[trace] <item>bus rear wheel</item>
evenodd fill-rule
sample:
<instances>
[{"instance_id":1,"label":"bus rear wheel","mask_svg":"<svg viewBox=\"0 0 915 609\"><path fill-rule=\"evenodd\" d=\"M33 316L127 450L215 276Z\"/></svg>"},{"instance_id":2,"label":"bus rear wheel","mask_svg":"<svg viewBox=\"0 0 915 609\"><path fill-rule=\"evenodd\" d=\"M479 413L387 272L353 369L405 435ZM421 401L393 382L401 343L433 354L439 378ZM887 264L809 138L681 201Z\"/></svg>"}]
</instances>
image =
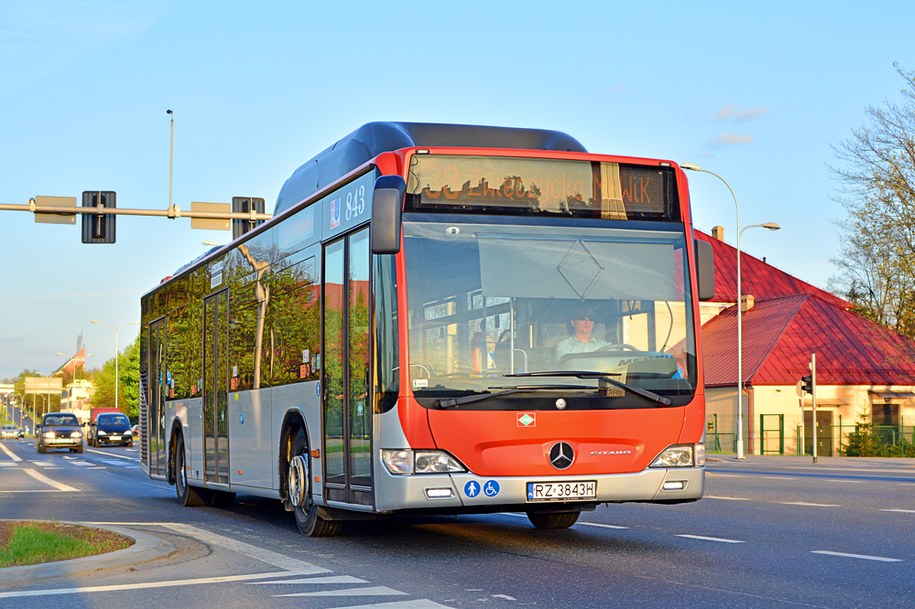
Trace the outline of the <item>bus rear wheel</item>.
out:
<instances>
[{"instance_id":1,"label":"bus rear wheel","mask_svg":"<svg viewBox=\"0 0 915 609\"><path fill-rule=\"evenodd\" d=\"M292 448L287 473L287 482L288 498L292 505L297 525L302 534L311 537L322 537L335 535L340 531L341 522L326 519L319 514L319 508L313 503L308 445L304 429L299 429L292 444Z\"/></svg>"},{"instance_id":2,"label":"bus rear wheel","mask_svg":"<svg viewBox=\"0 0 915 609\"><path fill-rule=\"evenodd\" d=\"M527 515L531 523L538 529L565 529L570 527L576 523L580 515L580 511L574 511L570 512L528 512Z\"/></svg>"},{"instance_id":3,"label":"bus rear wheel","mask_svg":"<svg viewBox=\"0 0 915 609\"><path fill-rule=\"evenodd\" d=\"M176 446L175 455L175 486L178 499L181 504L186 507L196 507L204 505L204 489L197 489L187 484L185 450L183 438L179 436Z\"/></svg>"}]
</instances>

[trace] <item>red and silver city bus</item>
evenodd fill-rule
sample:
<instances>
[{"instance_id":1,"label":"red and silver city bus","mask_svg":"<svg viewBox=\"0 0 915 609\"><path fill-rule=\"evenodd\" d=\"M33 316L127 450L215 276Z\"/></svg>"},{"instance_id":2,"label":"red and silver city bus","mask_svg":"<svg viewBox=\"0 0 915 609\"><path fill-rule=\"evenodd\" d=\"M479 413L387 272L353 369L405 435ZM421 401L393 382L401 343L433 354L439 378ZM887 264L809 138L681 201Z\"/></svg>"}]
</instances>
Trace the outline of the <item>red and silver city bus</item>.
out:
<instances>
[{"instance_id":1,"label":"red and silver city bus","mask_svg":"<svg viewBox=\"0 0 915 609\"><path fill-rule=\"evenodd\" d=\"M239 493L281 500L307 536L333 535L345 520L383 515L525 512L536 528L566 528L598 504L622 502L680 503L700 499L704 485L704 401L697 301L713 293L710 247L693 239L685 174L671 161L588 153L576 139L556 131L416 123L368 123L301 166L281 188L273 219L186 266L141 298L141 464L151 477L173 483L182 505L219 504Z\"/></svg>"}]
</instances>

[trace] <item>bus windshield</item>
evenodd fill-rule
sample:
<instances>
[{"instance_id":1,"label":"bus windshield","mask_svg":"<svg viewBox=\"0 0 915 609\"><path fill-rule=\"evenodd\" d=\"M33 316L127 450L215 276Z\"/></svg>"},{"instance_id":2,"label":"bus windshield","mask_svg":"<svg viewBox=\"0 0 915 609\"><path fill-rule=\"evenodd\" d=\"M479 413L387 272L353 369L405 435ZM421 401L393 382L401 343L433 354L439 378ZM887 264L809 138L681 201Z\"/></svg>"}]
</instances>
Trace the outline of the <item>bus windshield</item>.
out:
<instances>
[{"instance_id":1,"label":"bus windshield","mask_svg":"<svg viewBox=\"0 0 915 609\"><path fill-rule=\"evenodd\" d=\"M644 399L616 387L596 392L600 379L568 373L600 373L621 383L668 397L674 406L686 404L693 396L697 380L695 336L692 319L684 232L681 224L667 223L625 228L514 218L493 218L490 223L475 222L468 216L408 213L403 220L409 323L409 383L422 405L432 407L444 397L505 393L506 399L468 401L466 408L535 407L537 399L557 400L550 389L582 395L576 407L584 408L649 406Z\"/></svg>"}]
</instances>

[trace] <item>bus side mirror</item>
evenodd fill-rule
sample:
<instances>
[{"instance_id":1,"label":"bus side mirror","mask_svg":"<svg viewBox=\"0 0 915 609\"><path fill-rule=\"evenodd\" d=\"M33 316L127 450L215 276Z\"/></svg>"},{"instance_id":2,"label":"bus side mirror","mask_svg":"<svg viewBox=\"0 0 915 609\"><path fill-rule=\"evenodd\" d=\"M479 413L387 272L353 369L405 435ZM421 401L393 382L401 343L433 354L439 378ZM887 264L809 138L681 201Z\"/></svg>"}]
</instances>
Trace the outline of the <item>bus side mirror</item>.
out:
<instances>
[{"instance_id":1,"label":"bus side mirror","mask_svg":"<svg viewBox=\"0 0 915 609\"><path fill-rule=\"evenodd\" d=\"M701 301L708 301L713 299L715 291L714 280L714 267L713 252L711 244L705 241L695 240L694 246L696 262L698 293L698 299Z\"/></svg>"},{"instance_id":2,"label":"bus side mirror","mask_svg":"<svg viewBox=\"0 0 915 609\"><path fill-rule=\"evenodd\" d=\"M393 254L399 252L401 233L402 208L406 189L406 184L402 177L391 175L378 177L375 182L372 205L371 230L370 243L372 252L376 254Z\"/></svg>"}]
</instances>

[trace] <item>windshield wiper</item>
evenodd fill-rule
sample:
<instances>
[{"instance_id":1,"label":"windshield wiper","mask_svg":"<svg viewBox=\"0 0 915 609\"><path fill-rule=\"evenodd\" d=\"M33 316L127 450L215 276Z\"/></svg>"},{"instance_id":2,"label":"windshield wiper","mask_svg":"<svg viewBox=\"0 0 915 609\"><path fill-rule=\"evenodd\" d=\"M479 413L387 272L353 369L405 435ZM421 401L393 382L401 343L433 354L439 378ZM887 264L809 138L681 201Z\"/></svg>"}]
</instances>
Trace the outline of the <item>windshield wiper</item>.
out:
<instances>
[{"instance_id":1,"label":"windshield wiper","mask_svg":"<svg viewBox=\"0 0 915 609\"><path fill-rule=\"evenodd\" d=\"M652 401L661 406L668 406L672 403L670 399L659 395L651 391L622 382L613 378L613 376L619 376L619 373L604 373L592 371L536 371L532 372L511 374L504 375L508 377L572 377L582 379L597 379L601 383L606 383L625 390L644 398Z\"/></svg>"},{"instance_id":2,"label":"windshield wiper","mask_svg":"<svg viewBox=\"0 0 915 609\"><path fill-rule=\"evenodd\" d=\"M541 390L572 389L582 389L583 387L575 385L532 385L530 386L518 386L506 388L498 387L491 387L488 389L503 389L500 391L483 393L463 396L452 398L444 398L437 401L435 406L444 409L485 400L496 397L522 392L528 392ZM507 376L522 376L520 375L504 375Z\"/></svg>"}]
</instances>

